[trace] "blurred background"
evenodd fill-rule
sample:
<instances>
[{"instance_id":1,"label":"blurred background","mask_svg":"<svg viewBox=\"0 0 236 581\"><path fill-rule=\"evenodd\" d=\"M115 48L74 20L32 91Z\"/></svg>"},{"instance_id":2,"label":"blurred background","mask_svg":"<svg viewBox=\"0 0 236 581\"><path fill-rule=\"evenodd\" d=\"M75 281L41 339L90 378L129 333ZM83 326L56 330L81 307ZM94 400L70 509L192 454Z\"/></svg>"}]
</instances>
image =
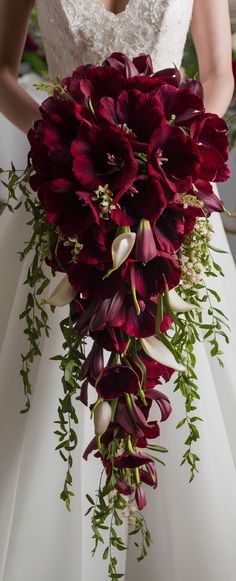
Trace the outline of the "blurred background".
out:
<instances>
[{"instance_id":1,"label":"blurred background","mask_svg":"<svg viewBox=\"0 0 236 581\"><path fill-rule=\"evenodd\" d=\"M36 9L33 9L29 23L28 33L20 67L18 80L19 84L39 102L46 97L46 93L39 92L34 85L45 80L49 80L46 60L44 50L43 42L37 20L37 14ZM236 89L234 96L227 112L225 118L229 126L230 152L230 163L232 174L232 178L226 184L219 184L219 188L220 194L224 201L226 207L232 214L230 218L224 215L223 220L230 246L236 262ZM10 169L10 162L12 161L17 169L25 168L28 148L28 142L26 136L5 119L0 112L0 133L1 137L0 150L0 167L6 169ZM184 56L182 64L182 74L189 78L197 76L198 72L197 60L193 44L190 35L186 43ZM236 82L236 0L231 0L230 4L232 35L232 65ZM4 199L5 195L4 187L0 183L0 199Z\"/></svg>"}]
</instances>

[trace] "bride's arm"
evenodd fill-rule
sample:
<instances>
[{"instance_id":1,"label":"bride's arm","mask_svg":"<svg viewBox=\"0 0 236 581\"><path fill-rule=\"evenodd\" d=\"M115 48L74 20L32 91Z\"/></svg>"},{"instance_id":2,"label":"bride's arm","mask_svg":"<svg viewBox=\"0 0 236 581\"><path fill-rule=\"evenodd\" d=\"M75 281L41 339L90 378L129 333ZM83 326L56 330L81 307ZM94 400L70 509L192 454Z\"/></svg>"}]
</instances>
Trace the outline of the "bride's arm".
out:
<instances>
[{"instance_id":1,"label":"bride's arm","mask_svg":"<svg viewBox=\"0 0 236 581\"><path fill-rule=\"evenodd\" d=\"M17 82L18 73L23 50L27 33L28 22L31 10L33 6L33 0L0 0L0 112L23 132L27 133L34 120L40 117L37 102L32 98L21 88Z\"/></svg>"},{"instance_id":2,"label":"bride's arm","mask_svg":"<svg viewBox=\"0 0 236 581\"><path fill-rule=\"evenodd\" d=\"M232 52L230 22L228 0L194 0L193 16L191 26L191 32L197 53L199 65L200 79L203 84L204 90L204 98L206 110L217 114L223 116L226 111L231 100L234 88L234 82L232 70Z\"/></svg>"}]
</instances>

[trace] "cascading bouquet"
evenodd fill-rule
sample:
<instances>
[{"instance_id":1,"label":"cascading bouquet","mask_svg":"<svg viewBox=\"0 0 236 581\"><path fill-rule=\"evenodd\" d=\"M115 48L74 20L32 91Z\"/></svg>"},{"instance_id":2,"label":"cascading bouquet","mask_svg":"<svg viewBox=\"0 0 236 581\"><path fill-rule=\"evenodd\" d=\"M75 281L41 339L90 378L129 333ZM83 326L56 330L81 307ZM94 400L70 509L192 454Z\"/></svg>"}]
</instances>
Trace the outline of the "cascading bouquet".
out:
<instances>
[{"instance_id":1,"label":"cascading bouquet","mask_svg":"<svg viewBox=\"0 0 236 581\"><path fill-rule=\"evenodd\" d=\"M48 91L49 96L40 106L40 116L28 133L30 148L26 170L19 174L12 165L6 185L10 198L14 198L16 185L23 191L26 209L31 213L32 237L20 257L35 249L35 254L26 281L30 288L25 309L21 317L26 319L26 331L29 341L29 351L22 356L22 373L27 401L25 411L30 407L30 366L35 356L40 354L40 339L43 331L49 331L46 303L53 309L69 304L69 316L60 323L64 338L64 354L56 356L63 374L64 395L59 402L56 434L59 438L58 451L67 465L66 476L61 496L69 510L72 494L72 452L76 446L77 400L88 406L88 389L91 385L97 398L90 407L96 433L84 453L85 460L92 451L103 466L96 502L88 495L95 547L104 542L103 533L108 530L108 543L103 552L104 559L109 559L108 573L111 579L122 577L117 571L117 560L111 551L112 547L122 550L126 547L116 528L126 517L133 527L130 534L141 533L141 552L138 559L144 559L152 538L141 512L146 504L144 484L157 488L156 461L163 463L158 454L168 451L154 441L160 436L160 422L167 420L171 412L170 400L156 386L168 382L175 371L175 390L179 389L185 398L186 414L177 427L184 425L188 430L183 462L190 465L190 481L195 476L199 459L191 447L198 439L196 401L199 397L195 371L194 342L205 340L210 342L212 356L216 356L221 364L218 336L223 336L227 342L227 317L212 303L221 299L206 283L207 277L224 274L212 257L210 214L225 209L213 191L212 182L224 181L229 178L227 125L221 118L204 110L202 85L196 80L182 80L179 71L175 68L154 73L150 56L141 54L132 60L122 53L114 53L100 66L79 66L70 77L37 86ZM45 266L54 274L59 271L62 278L50 296L41 300L50 281ZM85 342L89 335L92 348L85 356ZM158 411L156 420L150 420L150 410L154 407ZM104 351L109 353L108 362L104 364ZM201 307L208 302L207 310Z\"/></svg>"}]
</instances>

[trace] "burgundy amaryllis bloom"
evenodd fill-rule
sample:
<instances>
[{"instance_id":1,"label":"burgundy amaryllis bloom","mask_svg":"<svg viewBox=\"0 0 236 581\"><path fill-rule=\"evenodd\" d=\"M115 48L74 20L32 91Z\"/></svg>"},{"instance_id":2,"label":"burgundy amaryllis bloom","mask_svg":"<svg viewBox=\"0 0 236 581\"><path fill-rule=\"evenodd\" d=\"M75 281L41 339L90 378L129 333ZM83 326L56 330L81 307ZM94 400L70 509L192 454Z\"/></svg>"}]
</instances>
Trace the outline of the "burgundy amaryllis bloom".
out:
<instances>
[{"instance_id":1,"label":"burgundy amaryllis bloom","mask_svg":"<svg viewBox=\"0 0 236 581\"><path fill-rule=\"evenodd\" d=\"M171 85L163 85L158 92L158 96L162 104L166 119L176 125L188 126L190 120L192 121L195 117L204 111L204 107L203 100L196 94L186 88L177 88Z\"/></svg>"},{"instance_id":2,"label":"burgundy amaryllis bloom","mask_svg":"<svg viewBox=\"0 0 236 581\"><path fill-rule=\"evenodd\" d=\"M109 97L103 97L100 102L99 109L99 114L101 119L112 125L122 127L127 136L130 140L134 149L138 151L142 150L146 150L152 134L156 128L160 128L162 124L166 122L165 119L162 104L158 95L144 94L140 91L134 89L129 91L122 91L116 100Z\"/></svg>"},{"instance_id":3,"label":"burgundy amaryllis bloom","mask_svg":"<svg viewBox=\"0 0 236 581\"><path fill-rule=\"evenodd\" d=\"M227 180L230 176L230 170L227 164L229 153L229 143L227 135L228 128L224 120L220 118L215 114L205 113L195 119L191 127L191 136L197 143L201 157L201 161L198 178L202 180L219 182Z\"/></svg>"},{"instance_id":4,"label":"burgundy amaryllis bloom","mask_svg":"<svg viewBox=\"0 0 236 581\"><path fill-rule=\"evenodd\" d=\"M42 118L40 132L44 143L49 147L51 151L56 151L61 150L70 146L71 142L75 137L80 124L76 117L76 103L71 99L63 99L54 95L53 97L49 97L41 104L39 108Z\"/></svg>"},{"instance_id":5,"label":"burgundy amaryllis bloom","mask_svg":"<svg viewBox=\"0 0 236 581\"><path fill-rule=\"evenodd\" d=\"M159 180L140 175L133 183L133 184L122 197L119 195L115 196L114 200L115 208L111 213L111 217L119 226L129 226L137 224L143 218L150 221L152 225L154 224L163 211L166 205L166 201L163 187Z\"/></svg>"},{"instance_id":6,"label":"burgundy amaryllis bloom","mask_svg":"<svg viewBox=\"0 0 236 581\"><path fill-rule=\"evenodd\" d=\"M172 203L167 206L154 225L154 230L158 247L161 251L166 252L171 254L177 251L183 243L187 235L192 232L196 223L196 218L203 215L202 209L195 206L190 206L184 209L183 204ZM191 194L198 197L195 191L191 191Z\"/></svg>"},{"instance_id":7,"label":"burgundy amaryllis bloom","mask_svg":"<svg viewBox=\"0 0 236 581\"><path fill-rule=\"evenodd\" d=\"M50 223L57 224L64 235L71 236L80 234L91 226L95 220L96 224L100 224L99 208L90 203L91 196L86 192L82 192L76 191L77 184L72 180L62 177L51 181L42 185L39 190L39 198L46 211L47 218ZM86 199L86 205L84 202Z\"/></svg>"},{"instance_id":8,"label":"burgundy amaryllis bloom","mask_svg":"<svg viewBox=\"0 0 236 581\"><path fill-rule=\"evenodd\" d=\"M79 72L79 87L81 92L86 100L91 99L93 108L96 112L101 98L104 96L109 96L115 99L121 91L126 88L126 79L121 73L110 66L92 66L86 69L86 75L85 73L81 79L81 72Z\"/></svg>"},{"instance_id":9,"label":"burgundy amaryllis bloom","mask_svg":"<svg viewBox=\"0 0 236 581\"><path fill-rule=\"evenodd\" d=\"M108 400L114 399L121 396L125 393L136 393L139 389L139 385L137 375L132 370L127 367L123 365L112 365L104 369L100 377L96 383L96 389L99 395L103 397Z\"/></svg>"},{"instance_id":10,"label":"burgundy amaryllis bloom","mask_svg":"<svg viewBox=\"0 0 236 581\"><path fill-rule=\"evenodd\" d=\"M149 175L153 177L159 178L163 177L171 189L175 192L185 192L191 187L192 183L198 176L198 171L200 166L201 160L198 148L194 141L179 128L169 125L161 127L161 130L156 130L151 138L148 150L148 162L147 166Z\"/></svg>"},{"instance_id":11,"label":"burgundy amaryllis bloom","mask_svg":"<svg viewBox=\"0 0 236 581\"><path fill-rule=\"evenodd\" d=\"M91 191L95 190L100 186L104 186L108 183L111 192L125 192L133 182L138 172L138 165L134 157L131 146L123 131L114 127L93 127L85 126L79 130L76 137L71 146L71 152L74 158L73 165L73 170L74 174L79 180L83 187Z\"/></svg>"},{"instance_id":12,"label":"burgundy amaryllis bloom","mask_svg":"<svg viewBox=\"0 0 236 581\"><path fill-rule=\"evenodd\" d=\"M157 251L155 258L147 262L146 264L129 258L122 270L122 275L128 284L135 288L138 294L144 299L150 299L154 297L158 294L162 294L166 291L176 287L179 283L181 275L181 270L178 261L169 254Z\"/></svg>"}]
</instances>

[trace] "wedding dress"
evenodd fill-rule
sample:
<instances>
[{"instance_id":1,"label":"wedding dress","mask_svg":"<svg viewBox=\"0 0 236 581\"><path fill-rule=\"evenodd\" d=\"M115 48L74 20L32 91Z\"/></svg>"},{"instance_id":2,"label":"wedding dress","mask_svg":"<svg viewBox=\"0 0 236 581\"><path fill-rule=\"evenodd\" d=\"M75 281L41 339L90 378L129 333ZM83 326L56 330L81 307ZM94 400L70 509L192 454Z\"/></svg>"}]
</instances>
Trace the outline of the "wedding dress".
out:
<instances>
[{"instance_id":1,"label":"wedding dress","mask_svg":"<svg viewBox=\"0 0 236 581\"><path fill-rule=\"evenodd\" d=\"M101 468L99 461L91 456L87 462L81 459L82 453L92 436L93 429L88 410L81 404L79 408L79 446L74 463L74 489L78 491L72 503L72 512L68 513L59 497L66 466L54 450L57 443L53 433L57 412L57 400L62 391L57 363L48 359L60 352L62 339L58 325L63 313L60 309L51 320L51 336L42 346L42 355L34 367L32 379L34 387L31 408L28 414L20 414L24 401L20 375L20 353L25 347L23 326L18 319L19 313L23 310L26 292L23 282L26 274L27 264L19 264L16 254L29 235L23 210L14 215L5 212L1 217L0 254L1 289L0 293L2 317L0 338L1 344L0 399L0 581L76 581L107 581L107 562L102 560L101 552L91 558L90 519L83 516L87 508L86 492L94 496ZM176 425L184 415L184 403L179 393L173 393L173 383L165 388L172 402L173 412L168 422L161 426L161 444L169 449L165 468L159 468L159 488L155 491L147 489L148 507L144 512L154 540L148 557L138 565L136 559L136 550L130 542L126 556L122 552L121 565L126 570L125 581L225 581L236 581L236 473L236 381L235 374L236 332L235 299L236 279L235 267L230 254L218 255L226 276L214 282L215 288L222 298L222 309L229 318L232 330L230 345L224 347L224 370L211 359L206 345L199 344L196 350L200 393L199 414L204 420L200 425L201 439L195 450L201 459L198 475L192 484L188 485L188 469L179 466L184 449L185 429L176 430ZM191 19L193 0L130 0L122 13L115 15L107 10L100 0L37 0L36 4L48 62L50 78L67 76L79 63L101 63L108 54L114 51L122 51L132 57L141 52L151 53L155 70L167 67L180 66L187 33ZM213 219L215 230L214 246L229 250L220 218L216 215ZM46 95L41 93L37 99L44 99Z\"/></svg>"}]
</instances>

